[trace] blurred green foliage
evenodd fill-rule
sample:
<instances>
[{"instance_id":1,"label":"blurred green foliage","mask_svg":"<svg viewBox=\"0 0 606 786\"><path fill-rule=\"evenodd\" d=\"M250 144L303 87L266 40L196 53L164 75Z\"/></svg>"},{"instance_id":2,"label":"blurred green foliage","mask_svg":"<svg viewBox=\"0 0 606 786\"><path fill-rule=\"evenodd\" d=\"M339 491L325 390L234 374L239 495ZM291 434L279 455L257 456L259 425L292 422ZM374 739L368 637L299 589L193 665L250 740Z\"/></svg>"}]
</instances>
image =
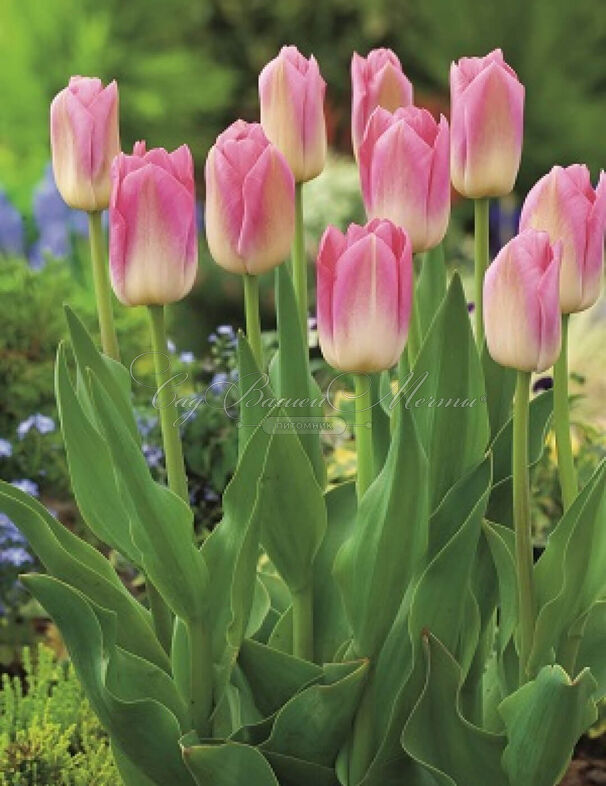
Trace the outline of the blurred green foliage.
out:
<instances>
[{"instance_id":1,"label":"blurred green foliage","mask_svg":"<svg viewBox=\"0 0 606 786\"><path fill-rule=\"evenodd\" d=\"M484 53L500 45L527 88L525 151L518 186L521 194L555 162L587 161L594 173L603 162L602 128L606 110L606 3L596 0L398 0L326 0L320 4L301 0L162 0L152 3L141 0L52 0L0 0L0 49L3 55L0 76L0 179L23 210L28 210L32 184L37 180L48 157L48 103L73 73L94 74L120 82L123 147L144 136L150 144L173 147L185 141L192 147L201 177L203 159L216 134L236 117L257 117L257 73L285 42L316 54L328 84L327 115L332 144L345 151L349 146L349 63L353 49L363 53L376 46L392 46L417 89L417 99L437 110L448 108L448 65L453 58Z\"/></svg>"}]
</instances>

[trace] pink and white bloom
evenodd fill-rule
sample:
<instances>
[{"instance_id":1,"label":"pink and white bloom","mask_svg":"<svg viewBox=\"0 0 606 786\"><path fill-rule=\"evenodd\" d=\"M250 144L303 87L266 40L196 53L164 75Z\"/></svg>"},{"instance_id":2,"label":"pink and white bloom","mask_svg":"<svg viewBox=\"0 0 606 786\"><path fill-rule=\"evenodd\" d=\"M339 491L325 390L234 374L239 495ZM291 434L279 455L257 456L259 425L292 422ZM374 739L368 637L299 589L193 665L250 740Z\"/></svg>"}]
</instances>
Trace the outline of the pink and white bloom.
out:
<instances>
[{"instance_id":1,"label":"pink and white bloom","mask_svg":"<svg viewBox=\"0 0 606 786\"><path fill-rule=\"evenodd\" d=\"M345 235L333 226L328 227L322 238L317 260L317 316L320 348L327 362L335 368L349 372L373 372L388 369L396 364L406 344L412 304L412 247L406 232L389 221L376 219L363 226L351 224Z\"/></svg>"},{"instance_id":2,"label":"pink and white bloom","mask_svg":"<svg viewBox=\"0 0 606 786\"><path fill-rule=\"evenodd\" d=\"M126 305L160 305L180 300L187 295L193 286L197 270L198 251L193 161L189 147L183 145L170 154L162 147L146 151L145 142L136 142L132 155L120 154L112 165L112 189L109 214L110 226L110 268L112 285L117 298Z\"/></svg>"},{"instance_id":3,"label":"pink and white bloom","mask_svg":"<svg viewBox=\"0 0 606 786\"><path fill-rule=\"evenodd\" d=\"M464 57L450 67L451 110L451 177L455 189L464 196L471 198L502 196L512 191L517 175L521 157L523 134L524 89L515 72L504 60L501 49L496 49L484 57Z\"/></svg>"},{"instance_id":4,"label":"pink and white bloom","mask_svg":"<svg viewBox=\"0 0 606 786\"><path fill-rule=\"evenodd\" d=\"M260 114L261 123L268 138L284 155L294 175L296 182L304 182L317 176L324 168L327 145L324 111L325 82L320 73L317 61L313 56L307 59L293 46L284 46L277 57L264 66L259 78Z\"/></svg>"},{"instance_id":5,"label":"pink and white bloom","mask_svg":"<svg viewBox=\"0 0 606 786\"><path fill-rule=\"evenodd\" d=\"M527 229L504 246L486 272L484 283L484 320L486 340L490 354L497 363L524 371L543 371L552 366L559 356L561 347L561 318L559 302L559 286L562 251L561 241L552 246L548 233Z\"/></svg>"},{"instance_id":6,"label":"pink and white bloom","mask_svg":"<svg viewBox=\"0 0 606 786\"><path fill-rule=\"evenodd\" d=\"M118 112L118 88L114 80L104 88L100 79L77 76L72 76L68 86L56 95L50 106L50 133L53 171L56 184L65 202L71 207L88 211L102 210L108 207L110 196L110 170L113 159L120 151Z\"/></svg>"},{"instance_id":7,"label":"pink and white bloom","mask_svg":"<svg viewBox=\"0 0 606 786\"><path fill-rule=\"evenodd\" d=\"M368 218L386 218L407 230L415 253L437 246L445 236L450 213L449 139L448 123L442 115L438 123L427 110L410 106L391 113L380 107L374 110L369 120L359 152L359 164L362 192Z\"/></svg>"},{"instance_id":8,"label":"pink and white bloom","mask_svg":"<svg viewBox=\"0 0 606 786\"><path fill-rule=\"evenodd\" d=\"M563 313L577 312L588 308L596 302L601 293L604 255L604 235L606 227L606 174L602 172L596 189L592 188L589 170L585 165L575 164L565 168L556 166L536 183L529 193L523 205L520 222L520 229L533 228L547 232L552 242L561 241L563 249L560 283L560 305Z\"/></svg>"},{"instance_id":9,"label":"pink and white bloom","mask_svg":"<svg viewBox=\"0 0 606 786\"><path fill-rule=\"evenodd\" d=\"M260 124L238 120L220 135L208 155L205 168L206 188L206 233L210 252L216 263L233 273L259 275L279 265L288 257L294 234L294 181L292 173L284 157L276 147L269 142Z\"/></svg>"},{"instance_id":10,"label":"pink and white bloom","mask_svg":"<svg viewBox=\"0 0 606 786\"><path fill-rule=\"evenodd\" d=\"M375 109L380 106L392 113L399 108L411 105L413 101L413 86L402 70L400 60L391 49L379 48L371 51L366 58L354 52L351 63L352 101L352 112L351 125L354 156L358 159L358 150L363 138L369 118Z\"/></svg>"}]
</instances>

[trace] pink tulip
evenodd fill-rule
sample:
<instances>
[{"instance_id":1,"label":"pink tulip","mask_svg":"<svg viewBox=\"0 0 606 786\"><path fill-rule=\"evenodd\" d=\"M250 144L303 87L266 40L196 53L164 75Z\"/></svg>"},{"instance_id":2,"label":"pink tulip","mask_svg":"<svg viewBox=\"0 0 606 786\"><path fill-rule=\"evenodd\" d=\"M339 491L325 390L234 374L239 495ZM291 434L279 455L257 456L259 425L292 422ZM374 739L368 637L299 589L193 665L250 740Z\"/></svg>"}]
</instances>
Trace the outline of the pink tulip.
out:
<instances>
[{"instance_id":1,"label":"pink tulip","mask_svg":"<svg viewBox=\"0 0 606 786\"><path fill-rule=\"evenodd\" d=\"M452 63L450 73L451 105L451 173L453 185L464 197L475 198L507 195L513 189L520 163L523 135L524 86L520 83L514 70L504 61L502 51L497 49L484 57L461 58L457 63Z\"/></svg>"},{"instance_id":2,"label":"pink tulip","mask_svg":"<svg viewBox=\"0 0 606 786\"><path fill-rule=\"evenodd\" d=\"M391 112L379 107L371 114L359 152L359 163L362 192L368 218L386 218L408 231L414 253L437 246L443 238L448 224L450 209L449 146L448 122L442 116L438 124L427 110L411 106Z\"/></svg>"},{"instance_id":3,"label":"pink tulip","mask_svg":"<svg viewBox=\"0 0 606 786\"><path fill-rule=\"evenodd\" d=\"M350 372L373 372L388 369L396 364L406 344L412 301L412 248L406 232L389 221L375 219L363 227L352 223L345 235L333 226L328 227L322 238L317 260L317 311L320 348L327 362L335 368Z\"/></svg>"},{"instance_id":4,"label":"pink tulip","mask_svg":"<svg viewBox=\"0 0 606 786\"><path fill-rule=\"evenodd\" d=\"M520 222L520 229L532 228L547 232L552 242L562 241L563 250L560 283L560 304L562 312L569 313L584 310L595 303L601 293L604 252L604 234L606 226L606 175L602 171L596 190L592 188L589 171L587 166L576 164L565 168L557 165L534 185L524 202Z\"/></svg>"},{"instance_id":5,"label":"pink tulip","mask_svg":"<svg viewBox=\"0 0 606 786\"><path fill-rule=\"evenodd\" d=\"M379 48L371 51L365 59L354 52L351 63L352 99L352 141L354 153L357 160L359 147L362 142L367 123L373 111L379 106L391 112L401 107L410 106L413 102L413 86L403 72L400 61L396 54L390 49Z\"/></svg>"},{"instance_id":6,"label":"pink tulip","mask_svg":"<svg viewBox=\"0 0 606 786\"><path fill-rule=\"evenodd\" d=\"M110 205L110 264L112 285L118 299L129 306L142 305L165 304L180 300L188 294L196 277L198 252L193 160L189 148L183 145L171 153L159 147L146 152L145 142L136 142L132 155L119 154L112 166L112 189Z\"/></svg>"},{"instance_id":7,"label":"pink tulip","mask_svg":"<svg viewBox=\"0 0 606 786\"><path fill-rule=\"evenodd\" d=\"M208 154L205 171L206 181L206 232L210 252L217 264L234 273L261 274L280 264L288 257L294 234L294 180L285 158L268 140L260 124L238 120L219 136Z\"/></svg>"},{"instance_id":8,"label":"pink tulip","mask_svg":"<svg viewBox=\"0 0 606 786\"><path fill-rule=\"evenodd\" d=\"M268 138L284 155L297 182L304 182L317 176L324 168L327 143L323 105L326 85L320 73L317 62L313 56L307 59L293 46L284 46L277 57L264 67L259 77L260 113L261 123Z\"/></svg>"},{"instance_id":9,"label":"pink tulip","mask_svg":"<svg viewBox=\"0 0 606 786\"><path fill-rule=\"evenodd\" d=\"M497 363L524 371L543 371L553 365L560 354L561 342L561 319L559 301L559 286L562 250L561 242L551 245L548 233L528 229L515 237L504 246L488 269L484 282L484 321L487 344L490 354Z\"/></svg>"},{"instance_id":10,"label":"pink tulip","mask_svg":"<svg viewBox=\"0 0 606 786\"><path fill-rule=\"evenodd\" d=\"M55 182L65 202L73 208L89 211L95 211L107 208L109 204L111 185L110 180L110 169L113 158L120 152L120 145L118 121L118 89L115 80L104 88L100 79L75 76L69 80L69 85L55 96L50 107L50 128L52 159Z\"/></svg>"}]
</instances>

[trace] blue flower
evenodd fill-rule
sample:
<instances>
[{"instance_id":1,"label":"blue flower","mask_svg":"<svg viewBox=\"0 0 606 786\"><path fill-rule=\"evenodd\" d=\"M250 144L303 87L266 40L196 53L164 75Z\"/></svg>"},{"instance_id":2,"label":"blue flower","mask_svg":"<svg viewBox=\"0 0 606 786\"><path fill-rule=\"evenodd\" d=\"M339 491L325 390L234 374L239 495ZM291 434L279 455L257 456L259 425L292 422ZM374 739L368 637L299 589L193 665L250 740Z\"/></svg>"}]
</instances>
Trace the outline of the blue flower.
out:
<instances>
[{"instance_id":1,"label":"blue flower","mask_svg":"<svg viewBox=\"0 0 606 786\"><path fill-rule=\"evenodd\" d=\"M142 450L148 466L153 468L157 467L161 464L164 455L162 449L158 447L143 443Z\"/></svg>"},{"instance_id":2,"label":"blue flower","mask_svg":"<svg viewBox=\"0 0 606 786\"><path fill-rule=\"evenodd\" d=\"M7 458L11 458L13 451L12 444L6 439L0 438L0 457Z\"/></svg>"},{"instance_id":3,"label":"blue flower","mask_svg":"<svg viewBox=\"0 0 606 786\"><path fill-rule=\"evenodd\" d=\"M222 393L229 387L230 383L228 375L226 372L218 372L213 375L209 388L212 393L218 396Z\"/></svg>"},{"instance_id":4,"label":"blue flower","mask_svg":"<svg viewBox=\"0 0 606 786\"><path fill-rule=\"evenodd\" d=\"M158 422L158 418L154 416L148 415L137 415L136 420L139 432L143 437L147 437L155 427Z\"/></svg>"},{"instance_id":5,"label":"blue flower","mask_svg":"<svg viewBox=\"0 0 606 786\"><path fill-rule=\"evenodd\" d=\"M26 564L35 562L32 556L22 547L10 547L0 550L0 565L11 565L15 567L20 567Z\"/></svg>"},{"instance_id":6,"label":"blue flower","mask_svg":"<svg viewBox=\"0 0 606 786\"><path fill-rule=\"evenodd\" d=\"M169 352L171 353L175 353L176 351L176 347L175 342L168 338L167 343L167 347Z\"/></svg>"},{"instance_id":7,"label":"blue flower","mask_svg":"<svg viewBox=\"0 0 606 786\"><path fill-rule=\"evenodd\" d=\"M190 364L195 361L195 357L193 352L189 351L182 351L179 356L180 361L186 364Z\"/></svg>"},{"instance_id":8,"label":"blue flower","mask_svg":"<svg viewBox=\"0 0 606 786\"><path fill-rule=\"evenodd\" d=\"M24 231L23 220L19 212L9 200L4 192L0 190L0 253L18 255L22 255L24 250Z\"/></svg>"},{"instance_id":9,"label":"blue flower","mask_svg":"<svg viewBox=\"0 0 606 786\"><path fill-rule=\"evenodd\" d=\"M6 514L0 512L0 546L5 545L23 545L27 543L27 541L21 532L14 523Z\"/></svg>"},{"instance_id":10,"label":"blue flower","mask_svg":"<svg viewBox=\"0 0 606 786\"><path fill-rule=\"evenodd\" d=\"M22 491L31 495L31 496L38 497L39 495L39 489L38 484L33 481L29 479L18 479L12 481L11 484Z\"/></svg>"},{"instance_id":11,"label":"blue flower","mask_svg":"<svg viewBox=\"0 0 606 786\"><path fill-rule=\"evenodd\" d=\"M56 428L54 420L49 417L39 413L35 413L21 422L17 428L17 434L19 439L23 439L32 428L36 430L41 434L45 434L53 432Z\"/></svg>"},{"instance_id":12,"label":"blue flower","mask_svg":"<svg viewBox=\"0 0 606 786\"><path fill-rule=\"evenodd\" d=\"M218 326L216 330L217 334L225 337L225 336L233 338L235 334L234 333L234 328L230 325L224 324Z\"/></svg>"}]
</instances>

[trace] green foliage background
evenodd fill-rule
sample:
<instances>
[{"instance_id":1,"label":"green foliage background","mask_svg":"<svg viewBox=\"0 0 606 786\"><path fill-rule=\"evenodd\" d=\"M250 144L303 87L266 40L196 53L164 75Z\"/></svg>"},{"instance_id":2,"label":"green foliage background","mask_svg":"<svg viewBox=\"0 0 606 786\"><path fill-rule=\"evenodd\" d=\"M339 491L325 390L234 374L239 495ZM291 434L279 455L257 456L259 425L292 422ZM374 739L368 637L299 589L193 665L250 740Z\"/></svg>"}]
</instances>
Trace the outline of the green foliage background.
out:
<instances>
[{"instance_id":1,"label":"green foliage background","mask_svg":"<svg viewBox=\"0 0 606 786\"><path fill-rule=\"evenodd\" d=\"M363 53L376 46L389 45L398 53L417 90L417 99L436 108L447 107L449 62L455 57L485 53L500 45L527 88L525 152L518 187L521 194L555 162L587 161L594 174L603 163L603 119L606 115L606 4L598 0L369 0L160 0L156 2L113 0L0 0L0 97L0 179L23 210L28 210L32 187L48 158L48 102L74 72L120 80L124 148L143 136L150 144L172 147L186 141L195 153L201 178L204 155L218 132L236 117L254 118L257 111L256 78L261 67L287 42L316 55L328 84L328 120L333 145L346 150L349 144L349 62L353 49Z\"/></svg>"}]
</instances>

